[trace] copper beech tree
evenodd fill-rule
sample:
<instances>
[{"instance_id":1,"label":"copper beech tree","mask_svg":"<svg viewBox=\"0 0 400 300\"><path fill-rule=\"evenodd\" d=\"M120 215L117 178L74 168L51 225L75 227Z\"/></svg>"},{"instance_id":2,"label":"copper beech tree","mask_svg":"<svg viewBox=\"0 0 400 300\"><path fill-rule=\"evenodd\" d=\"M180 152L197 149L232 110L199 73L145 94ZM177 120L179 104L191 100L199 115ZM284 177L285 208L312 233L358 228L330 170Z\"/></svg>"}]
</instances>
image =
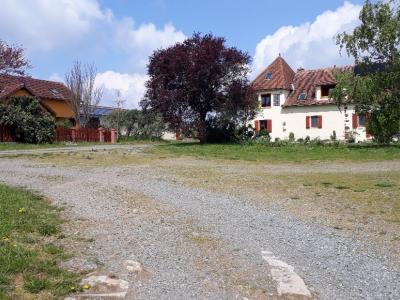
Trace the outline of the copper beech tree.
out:
<instances>
[{"instance_id":1,"label":"copper beech tree","mask_svg":"<svg viewBox=\"0 0 400 300\"><path fill-rule=\"evenodd\" d=\"M0 39L0 74L24 75L26 70L26 69L30 67L30 63L25 57L23 48L19 46L12 46L8 44L4 41Z\"/></svg>"},{"instance_id":2,"label":"copper beech tree","mask_svg":"<svg viewBox=\"0 0 400 300\"><path fill-rule=\"evenodd\" d=\"M212 131L218 130L223 131L230 127L243 126L254 114L257 104L248 79L250 55L233 47L227 47L224 38L216 37L211 34L202 35L196 32L192 37L171 47L154 52L150 59L148 70L149 79L146 84L147 91L141 103L142 108L158 112L168 124L171 130L186 128L195 133L202 143L211 140Z\"/></svg>"}]
</instances>

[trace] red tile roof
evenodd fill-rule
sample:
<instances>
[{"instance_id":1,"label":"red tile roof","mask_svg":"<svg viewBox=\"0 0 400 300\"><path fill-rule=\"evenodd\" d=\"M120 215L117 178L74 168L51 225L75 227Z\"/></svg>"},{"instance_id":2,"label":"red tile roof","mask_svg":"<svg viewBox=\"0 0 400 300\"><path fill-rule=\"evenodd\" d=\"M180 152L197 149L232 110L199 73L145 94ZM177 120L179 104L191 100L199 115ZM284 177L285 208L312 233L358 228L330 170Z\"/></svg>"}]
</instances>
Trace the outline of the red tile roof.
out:
<instances>
[{"instance_id":1,"label":"red tile roof","mask_svg":"<svg viewBox=\"0 0 400 300\"><path fill-rule=\"evenodd\" d=\"M62 83L58 82L35 79L30 77L26 77L9 75L4 75L0 74L0 99L5 98L11 95L18 90L24 88L30 92L34 96L44 99L54 99L65 100L70 99L70 90Z\"/></svg>"},{"instance_id":2,"label":"red tile roof","mask_svg":"<svg viewBox=\"0 0 400 300\"><path fill-rule=\"evenodd\" d=\"M331 104L333 103L330 99L322 100L316 100L316 87L324 85L333 85L337 84L334 73L344 71L352 71L354 67L348 66L339 68L335 67L331 68L326 68L314 70L299 70L295 75L293 82L293 86L294 90L291 91L286 101L283 106L294 106L317 105ZM305 100L299 100L299 95L304 92L307 95Z\"/></svg>"},{"instance_id":3,"label":"red tile roof","mask_svg":"<svg viewBox=\"0 0 400 300\"><path fill-rule=\"evenodd\" d=\"M317 100L315 94L317 86L326 85L332 85L336 84L334 73L344 71L353 71L355 67L351 66L327 68L312 70L299 70L295 73L280 55L275 61L262 72L252 83L254 88L260 91L265 90L284 89L290 91L289 95L283 107L294 106L317 105L332 104L332 101L328 100ZM304 92L307 95L305 100L299 100L299 95ZM264 78L269 71L273 76L270 80Z\"/></svg>"},{"instance_id":4,"label":"red tile roof","mask_svg":"<svg viewBox=\"0 0 400 300\"><path fill-rule=\"evenodd\" d=\"M252 83L253 87L257 90L282 89L290 89L291 84L295 75L295 73L283 58L280 56L272 62ZM266 78L266 74L270 73L272 77L269 79Z\"/></svg>"}]
</instances>

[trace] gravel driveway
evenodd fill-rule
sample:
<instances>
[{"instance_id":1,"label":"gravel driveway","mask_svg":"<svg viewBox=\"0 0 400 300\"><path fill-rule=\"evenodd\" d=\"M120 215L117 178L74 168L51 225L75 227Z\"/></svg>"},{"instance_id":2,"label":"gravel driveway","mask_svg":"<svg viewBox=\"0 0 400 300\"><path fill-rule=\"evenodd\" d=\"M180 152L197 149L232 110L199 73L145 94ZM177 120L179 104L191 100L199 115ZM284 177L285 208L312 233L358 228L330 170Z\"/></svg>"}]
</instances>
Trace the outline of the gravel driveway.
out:
<instances>
[{"instance_id":1,"label":"gravel driveway","mask_svg":"<svg viewBox=\"0 0 400 300\"><path fill-rule=\"evenodd\" d=\"M389 259L384 251L356 240L339 231L299 220L276 207L261 209L245 199L176 184L159 173L150 164L103 168L63 167L43 164L26 160L2 158L0 162L0 181L11 185L28 187L49 197L58 205L67 206L65 213L72 220L70 234L77 229L80 235L91 240L80 252L84 257L96 260L98 267L97 272L128 281L130 286L126 299L289 299L280 296L273 265L263 257L262 253L271 253L276 259L294 267L295 272L303 279L313 298L346 300L363 299L400 299L400 266ZM124 265L127 260L139 261L144 268L140 273L131 273Z\"/></svg>"}]
</instances>

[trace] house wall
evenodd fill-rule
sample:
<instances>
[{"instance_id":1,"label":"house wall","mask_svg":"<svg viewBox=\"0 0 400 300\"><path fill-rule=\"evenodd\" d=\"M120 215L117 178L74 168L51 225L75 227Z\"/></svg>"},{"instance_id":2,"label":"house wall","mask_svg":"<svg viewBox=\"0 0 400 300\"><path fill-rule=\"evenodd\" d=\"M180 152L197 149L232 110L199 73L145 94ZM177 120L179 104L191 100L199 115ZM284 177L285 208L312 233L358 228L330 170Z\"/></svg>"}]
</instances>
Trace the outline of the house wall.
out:
<instances>
[{"instance_id":1,"label":"house wall","mask_svg":"<svg viewBox=\"0 0 400 300\"><path fill-rule=\"evenodd\" d=\"M55 99L43 99L42 102L47 106L56 114L56 118L63 118L72 119L74 118L74 114L70 106L66 101Z\"/></svg>"},{"instance_id":2,"label":"house wall","mask_svg":"<svg viewBox=\"0 0 400 300\"><path fill-rule=\"evenodd\" d=\"M321 105L282 107L288 96L288 91L280 90L274 91L266 91L260 92L258 96L261 104L261 95L268 93L280 93L280 100L281 106L273 106L266 108L260 107L258 114L252 123L253 127L255 120L272 120L272 131L270 134L271 138L288 139L290 132L294 134L296 139L308 136L312 139L316 138L325 139L329 139L335 130L338 140L345 140L345 129L347 126L347 132L354 131L354 135L356 142L363 141L367 139L365 127L352 128L352 114L355 113L353 105L346 108L348 110L339 110L336 105ZM306 116L322 116L322 128L306 128ZM318 90L315 92L318 94Z\"/></svg>"},{"instance_id":3,"label":"house wall","mask_svg":"<svg viewBox=\"0 0 400 300\"><path fill-rule=\"evenodd\" d=\"M66 101L57 99L40 99L40 101L46 110L49 110L54 116L57 120L70 119L74 119L74 114L71 107L70 106ZM23 88L17 91L10 96L14 96L17 97L26 96L33 96L30 92Z\"/></svg>"}]
</instances>

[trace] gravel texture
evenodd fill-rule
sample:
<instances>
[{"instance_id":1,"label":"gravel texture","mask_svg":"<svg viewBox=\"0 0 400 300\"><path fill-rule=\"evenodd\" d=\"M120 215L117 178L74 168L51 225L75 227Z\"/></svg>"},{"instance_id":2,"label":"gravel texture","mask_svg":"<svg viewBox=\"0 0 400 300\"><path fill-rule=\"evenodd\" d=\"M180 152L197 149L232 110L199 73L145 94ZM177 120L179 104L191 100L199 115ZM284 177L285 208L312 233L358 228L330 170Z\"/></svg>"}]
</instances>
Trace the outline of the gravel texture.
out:
<instances>
[{"instance_id":1,"label":"gravel texture","mask_svg":"<svg viewBox=\"0 0 400 300\"><path fill-rule=\"evenodd\" d=\"M130 283L128 299L225 299L279 299L276 293L276 286L269 273L269 267L261 256L261 251L269 251L292 266L312 291L315 298L331 300L380 299L400 299L400 267L389 258L384 250L358 241L342 232L297 219L275 206L265 209L254 206L246 199L184 186L171 182L150 165L137 165L91 169L58 167L16 159L0 159L0 181L11 185L28 187L50 197L56 204L68 206L65 212L79 232L74 233L93 240L84 250L85 255L97 259L100 272L126 280ZM129 272L125 266L127 260L138 261L145 269L140 274Z\"/></svg>"}]
</instances>

